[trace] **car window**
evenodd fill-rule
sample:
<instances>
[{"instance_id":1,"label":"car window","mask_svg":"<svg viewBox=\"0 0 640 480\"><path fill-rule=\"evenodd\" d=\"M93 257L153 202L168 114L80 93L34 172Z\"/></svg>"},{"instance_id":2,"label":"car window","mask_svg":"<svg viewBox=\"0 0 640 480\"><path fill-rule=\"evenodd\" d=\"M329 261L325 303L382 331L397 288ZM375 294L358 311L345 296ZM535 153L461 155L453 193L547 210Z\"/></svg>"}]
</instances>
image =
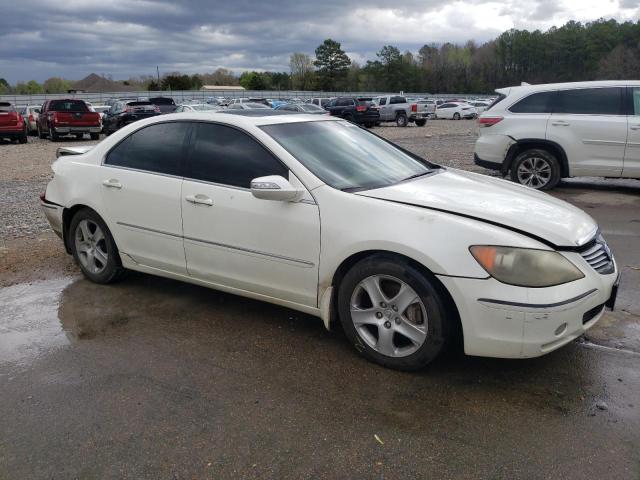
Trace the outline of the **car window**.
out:
<instances>
[{"instance_id":1,"label":"car window","mask_svg":"<svg viewBox=\"0 0 640 480\"><path fill-rule=\"evenodd\" d=\"M6 102L0 102L0 112L12 112L16 111L14 106L10 103Z\"/></svg>"},{"instance_id":2,"label":"car window","mask_svg":"<svg viewBox=\"0 0 640 480\"><path fill-rule=\"evenodd\" d=\"M320 103L322 107L327 106L330 102L330 100L328 99L322 99L321 98Z\"/></svg>"},{"instance_id":3,"label":"car window","mask_svg":"<svg viewBox=\"0 0 640 480\"><path fill-rule=\"evenodd\" d=\"M338 100L337 105L340 106L351 106L354 104L354 100L352 99L348 98L346 99L342 99Z\"/></svg>"},{"instance_id":4,"label":"car window","mask_svg":"<svg viewBox=\"0 0 640 480\"><path fill-rule=\"evenodd\" d=\"M555 92L538 92L540 93L535 93L524 98L509 108L512 113L551 113L552 105L552 100Z\"/></svg>"},{"instance_id":5,"label":"car window","mask_svg":"<svg viewBox=\"0 0 640 480\"><path fill-rule=\"evenodd\" d=\"M387 101L386 97L382 97L384 98L380 98L379 105L386 105L386 101Z\"/></svg>"},{"instance_id":6,"label":"car window","mask_svg":"<svg viewBox=\"0 0 640 480\"><path fill-rule=\"evenodd\" d=\"M632 89L633 109L633 115L637 115L636 116L640 115L640 88L634 88Z\"/></svg>"},{"instance_id":7,"label":"car window","mask_svg":"<svg viewBox=\"0 0 640 480\"><path fill-rule=\"evenodd\" d=\"M397 104L406 103L406 99L404 97L398 96L394 96L390 98L390 104Z\"/></svg>"},{"instance_id":8,"label":"car window","mask_svg":"<svg viewBox=\"0 0 640 480\"><path fill-rule=\"evenodd\" d=\"M623 114L622 107L622 95L623 89L619 87L614 87L610 88L593 88L566 90L559 91L553 103L553 113L576 114L607 115L619 115Z\"/></svg>"},{"instance_id":9,"label":"car window","mask_svg":"<svg viewBox=\"0 0 640 480\"><path fill-rule=\"evenodd\" d=\"M81 112L88 112L89 110L85 102L81 100L55 100L50 103L49 110L58 111Z\"/></svg>"},{"instance_id":10,"label":"car window","mask_svg":"<svg viewBox=\"0 0 640 480\"><path fill-rule=\"evenodd\" d=\"M228 126L210 123L195 123L196 132L192 150L185 167L185 177L226 185L237 187L249 188L252 180L258 177L273 175L280 175L288 179L288 169L260 144L247 134L239 130Z\"/></svg>"},{"instance_id":11,"label":"car window","mask_svg":"<svg viewBox=\"0 0 640 480\"><path fill-rule=\"evenodd\" d=\"M188 122L166 122L152 125L139 129L127 137L108 153L104 164L165 174L180 175L180 163L185 151L185 139L189 126Z\"/></svg>"}]
</instances>

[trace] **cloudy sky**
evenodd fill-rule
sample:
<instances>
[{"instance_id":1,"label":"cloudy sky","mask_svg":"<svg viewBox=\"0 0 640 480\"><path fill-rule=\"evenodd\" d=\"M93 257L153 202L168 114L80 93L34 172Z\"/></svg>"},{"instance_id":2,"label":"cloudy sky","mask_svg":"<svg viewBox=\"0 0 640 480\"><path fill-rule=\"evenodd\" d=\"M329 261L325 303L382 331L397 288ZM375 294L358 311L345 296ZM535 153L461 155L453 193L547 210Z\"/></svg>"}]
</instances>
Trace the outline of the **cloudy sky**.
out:
<instances>
[{"instance_id":1,"label":"cloudy sky","mask_svg":"<svg viewBox=\"0 0 640 480\"><path fill-rule=\"evenodd\" d=\"M356 0L26 0L0 0L0 76L12 82L33 79L41 81L51 76L79 79L92 72L111 75L118 80L141 74L155 74L156 65L164 72L177 70L189 73L212 71L219 67L240 71L248 69L288 70L288 56L296 50L313 54L316 46L327 37L340 41L352 59L362 63L373 58L383 44L392 44L415 52L426 43L450 41L487 40L510 28L543 29L562 24L569 20L590 21L601 17L636 21L640 16L640 0Z\"/></svg>"}]
</instances>

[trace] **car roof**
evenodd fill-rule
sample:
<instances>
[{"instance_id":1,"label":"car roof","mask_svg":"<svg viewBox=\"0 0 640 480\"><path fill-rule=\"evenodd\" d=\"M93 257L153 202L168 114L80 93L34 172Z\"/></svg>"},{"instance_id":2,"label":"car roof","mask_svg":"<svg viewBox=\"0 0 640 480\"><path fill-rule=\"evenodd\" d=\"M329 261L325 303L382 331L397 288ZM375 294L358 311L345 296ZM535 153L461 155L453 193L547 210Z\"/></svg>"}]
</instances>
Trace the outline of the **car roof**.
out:
<instances>
[{"instance_id":1,"label":"car roof","mask_svg":"<svg viewBox=\"0 0 640 480\"><path fill-rule=\"evenodd\" d=\"M228 124L235 125L246 128L256 126L292 123L310 121L341 121L342 119L338 117L334 117L277 110L252 110L228 109L219 111L207 111L172 113L159 116L155 116L149 119L140 121L147 125L158 122L173 120L190 120L201 121L206 120Z\"/></svg>"},{"instance_id":2,"label":"car roof","mask_svg":"<svg viewBox=\"0 0 640 480\"><path fill-rule=\"evenodd\" d=\"M498 93L506 95L515 94L523 94L531 92L540 91L558 90L578 88L628 86L640 87L640 80L608 80L606 81L595 81L573 82L556 83L529 85L529 84L507 87L494 90Z\"/></svg>"}]
</instances>

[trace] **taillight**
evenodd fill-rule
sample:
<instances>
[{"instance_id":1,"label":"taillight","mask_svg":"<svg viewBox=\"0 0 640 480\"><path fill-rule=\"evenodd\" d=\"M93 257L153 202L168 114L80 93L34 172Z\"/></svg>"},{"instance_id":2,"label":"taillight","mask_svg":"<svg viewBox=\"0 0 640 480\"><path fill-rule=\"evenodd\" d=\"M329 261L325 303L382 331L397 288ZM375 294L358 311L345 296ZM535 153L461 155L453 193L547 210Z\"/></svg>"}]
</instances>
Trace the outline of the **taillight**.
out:
<instances>
[{"instance_id":1,"label":"taillight","mask_svg":"<svg viewBox=\"0 0 640 480\"><path fill-rule=\"evenodd\" d=\"M479 117L478 122L480 127L490 127L498 123L503 120L502 116L483 116Z\"/></svg>"},{"instance_id":2,"label":"taillight","mask_svg":"<svg viewBox=\"0 0 640 480\"><path fill-rule=\"evenodd\" d=\"M365 112L367 110L367 106L356 106L356 111L361 112Z\"/></svg>"},{"instance_id":3,"label":"taillight","mask_svg":"<svg viewBox=\"0 0 640 480\"><path fill-rule=\"evenodd\" d=\"M418 111L417 104L412 104L411 107L411 111L415 113L416 112Z\"/></svg>"},{"instance_id":4,"label":"taillight","mask_svg":"<svg viewBox=\"0 0 640 480\"><path fill-rule=\"evenodd\" d=\"M130 113L134 110L131 107L127 106L126 106L124 110L125 113Z\"/></svg>"},{"instance_id":5,"label":"taillight","mask_svg":"<svg viewBox=\"0 0 640 480\"><path fill-rule=\"evenodd\" d=\"M57 117L56 112L53 112L49 113L49 121L52 123L56 123L57 121Z\"/></svg>"},{"instance_id":6,"label":"taillight","mask_svg":"<svg viewBox=\"0 0 640 480\"><path fill-rule=\"evenodd\" d=\"M33 115L31 114L29 114L28 120L30 121L28 122L33 122L34 120Z\"/></svg>"}]
</instances>

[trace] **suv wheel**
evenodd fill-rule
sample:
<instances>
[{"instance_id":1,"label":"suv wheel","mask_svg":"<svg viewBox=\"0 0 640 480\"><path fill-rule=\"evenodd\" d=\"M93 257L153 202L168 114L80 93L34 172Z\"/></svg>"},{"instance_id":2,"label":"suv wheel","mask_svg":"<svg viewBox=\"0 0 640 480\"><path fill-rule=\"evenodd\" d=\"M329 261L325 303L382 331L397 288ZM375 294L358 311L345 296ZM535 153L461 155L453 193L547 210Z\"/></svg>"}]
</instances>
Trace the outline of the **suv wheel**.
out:
<instances>
[{"instance_id":1,"label":"suv wheel","mask_svg":"<svg viewBox=\"0 0 640 480\"><path fill-rule=\"evenodd\" d=\"M399 114L396 118L396 123L398 127L405 127L408 125L408 121L407 116L403 114Z\"/></svg>"},{"instance_id":2,"label":"suv wheel","mask_svg":"<svg viewBox=\"0 0 640 480\"><path fill-rule=\"evenodd\" d=\"M512 180L523 185L531 187L535 189L544 190L552 189L559 183L561 176L559 164L555 156L545 150L537 149L531 149L518 154L511 167L510 174Z\"/></svg>"},{"instance_id":3,"label":"suv wheel","mask_svg":"<svg viewBox=\"0 0 640 480\"><path fill-rule=\"evenodd\" d=\"M55 132L51 126L49 128L49 138L54 142L59 140L59 135Z\"/></svg>"},{"instance_id":4,"label":"suv wheel","mask_svg":"<svg viewBox=\"0 0 640 480\"><path fill-rule=\"evenodd\" d=\"M339 316L346 335L360 353L368 359L386 367L404 370L416 370L424 367L442 351L451 335L451 324L447 318L445 305L434 284L434 280L403 260L383 255L377 255L365 259L356 264L345 276L340 285L338 293L338 304Z\"/></svg>"},{"instance_id":5,"label":"suv wheel","mask_svg":"<svg viewBox=\"0 0 640 480\"><path fill-rule=\"evenodd\" d=\"M46 138L46 134L42 132L39 125L37 125L37 135L40 139L44 139Z\"/></svg>"}]
</instances>

